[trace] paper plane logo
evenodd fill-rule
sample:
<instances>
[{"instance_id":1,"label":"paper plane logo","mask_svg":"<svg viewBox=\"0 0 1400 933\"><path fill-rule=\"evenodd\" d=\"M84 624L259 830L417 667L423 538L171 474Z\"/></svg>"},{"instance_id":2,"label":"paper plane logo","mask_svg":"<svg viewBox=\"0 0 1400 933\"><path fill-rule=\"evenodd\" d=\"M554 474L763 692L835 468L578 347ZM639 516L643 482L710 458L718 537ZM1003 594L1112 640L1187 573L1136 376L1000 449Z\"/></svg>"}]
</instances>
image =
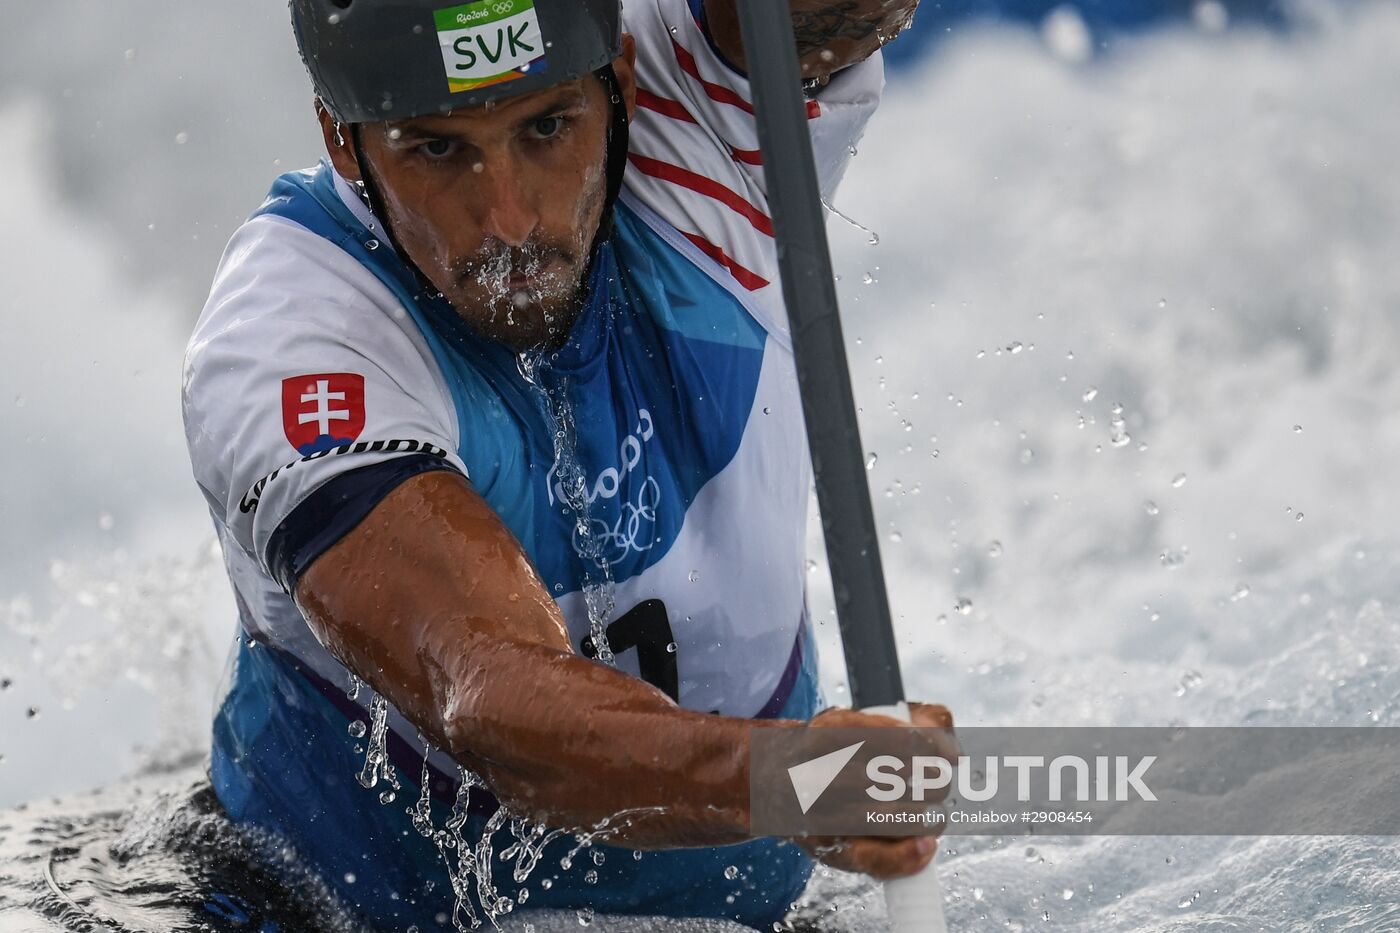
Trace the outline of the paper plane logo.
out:
<instances>
[{"instance_id":1,"label":"paper plane logo","mask_svg":"<svg viewBox=\"0 0 1400 933\"><path fill-rule=\"evenodd\" d=\"M863 741L789 768L788 773L803 814L807 813L865 743Z\"/></svg>"}]
</instances>

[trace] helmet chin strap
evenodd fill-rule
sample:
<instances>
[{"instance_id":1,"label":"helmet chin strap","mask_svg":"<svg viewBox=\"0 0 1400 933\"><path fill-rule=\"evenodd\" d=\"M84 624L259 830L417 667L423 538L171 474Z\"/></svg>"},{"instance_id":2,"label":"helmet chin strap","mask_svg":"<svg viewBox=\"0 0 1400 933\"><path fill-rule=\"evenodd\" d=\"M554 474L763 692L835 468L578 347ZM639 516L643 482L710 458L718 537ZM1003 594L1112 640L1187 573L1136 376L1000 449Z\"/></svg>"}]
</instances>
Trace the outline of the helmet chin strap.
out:
<instances>
[{"instance_id":1,"label":"helmet chin strap","mask_svg":"<svg viewBox=\"0 0 1400 933\"><path fill-rule=\"evenodd\" d=\"M607 137L607 194L599 230L595 239L595 245L611 236L613 221L613 209L621 191L627 165L630 140L630 124L624 99L613 65L609 64L595 72L609 97L611 105L611 120Z\"/></svg>"},{"instance_id":2,"label":"helmet chin strap","mask_svg":"<svg viewBox=\"0 0 1400 933\"><path fill-rule=\"evenodd\" d=\"M350 124L349 129L349 143L360 171L359 193L375 220L383 229L375 232L379 234L381 239L393 247L401 260L414 275L423 294L431 297L442 294L400 245L390 226L389 216L380 188L363 147L362 138L362 124Z\"/></svg>"},{"instance_id":3,"label":"helmet chin strap","mask_svg":"<svg viewBox=\"0 0 1400 933\"><path fill-rule=\"evenodd\" d=\"M613 211L621 190L626 169L630 137L630 124L620 85L613 67L610 63L594 73L609 98L611 113L606 140L606 161L607 187L602 217L590 248L590 261L584 279L588 280L600 245L610 238L613 228ZM348 141L360 170L361 179L359 193L376 221L382 226L380 237L395 248L400 259L413 273L423 293L429 296L441 296L439 290L400 246L392 230L382 192L363 147L362 124L350 124Z\"/></svg>"}]
</instances>

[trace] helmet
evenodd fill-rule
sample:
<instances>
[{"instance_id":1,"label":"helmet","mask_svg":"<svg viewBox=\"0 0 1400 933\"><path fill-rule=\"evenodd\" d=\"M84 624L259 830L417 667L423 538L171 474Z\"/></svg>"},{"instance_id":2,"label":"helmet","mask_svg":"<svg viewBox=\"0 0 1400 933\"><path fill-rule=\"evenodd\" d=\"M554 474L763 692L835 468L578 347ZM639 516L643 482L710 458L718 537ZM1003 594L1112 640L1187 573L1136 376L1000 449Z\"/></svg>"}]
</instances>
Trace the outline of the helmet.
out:
<instances>
[{"instance_id":1,"label":"helmet","mask_svg":"<svg viewBox=\"0 0 1400 933\"><path fill-rule=\"evenodd\" d=\"M528 93L576 79L607 67L621 52L620 0L479 0L452 6L452 0L290 0L291 16L300 52L321 100L333 118L347 124L399 120L454 110Z\"/></svg>"}]
</instances>

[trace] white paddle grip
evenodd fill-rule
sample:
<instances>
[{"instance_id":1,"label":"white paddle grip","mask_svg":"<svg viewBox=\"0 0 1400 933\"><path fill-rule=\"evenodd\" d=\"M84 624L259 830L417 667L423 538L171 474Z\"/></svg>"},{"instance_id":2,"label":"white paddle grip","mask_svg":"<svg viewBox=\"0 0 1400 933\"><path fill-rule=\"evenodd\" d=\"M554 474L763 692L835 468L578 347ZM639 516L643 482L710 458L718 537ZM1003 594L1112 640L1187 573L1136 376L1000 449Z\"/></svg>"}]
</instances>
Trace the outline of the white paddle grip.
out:
<instances>
[{"instance_id":1,"label":"white paddle grip","mask_svg":"<svg viewBox=\"0 0 1400 933\"><path fill-rule=\"evenodd\" d=\"M886 882L884 887L888 914L894 933L947 933L943 894L934 865L930 863L929 867L918 875ZM866 708L862 712L886 716L905 722L912 722L908 705L902 702L894 706Z\"/></svg>"}]
</instances>

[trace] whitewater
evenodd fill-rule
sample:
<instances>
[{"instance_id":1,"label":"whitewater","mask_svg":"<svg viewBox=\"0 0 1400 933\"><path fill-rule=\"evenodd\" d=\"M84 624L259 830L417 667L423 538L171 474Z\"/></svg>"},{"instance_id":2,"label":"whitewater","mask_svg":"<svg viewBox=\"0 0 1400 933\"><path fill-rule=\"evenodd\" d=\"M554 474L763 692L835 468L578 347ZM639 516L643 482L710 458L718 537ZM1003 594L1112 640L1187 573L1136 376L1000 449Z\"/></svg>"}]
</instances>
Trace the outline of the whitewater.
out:
<instances>
[{"instance_id":1,"label":"whitewater","mask_svg":"<svg viewBox=\"0 0 1400 933\"><path fill-rule=\"evenodd\" d=\"M1088 61L1063 16L1041 29L966 27L894 79L834 206L879 236L833 221L831 229L875 505L910 696L949 704L961 725L1400 725L1400 492L1391 477L1400 457L1400 267L1399 147L1400 5L1369 2L1309 7L1287 32L1191 25L1116 40ZM162 787L185 780L205 750L211 701L235 623L231 600L183 450L178 418L180 354L221 243L278 170L315 160L308 91L276 8L239 24L239 39L268 61L241 90L200 71L194 50L163 57L151 46L107 49L116 83L65 106L61 74L5 87L0 171L11 183L0 207L5 337L0 343L0 425L11 449L0 509L0 806L80 792L144 772ZM1400 846L1384 838L1025 838L950 839L938 859L952 930L1400 930ZM860 879L819 869L797 915L827 933L883 930L879 892ZM843 702L843 671L815 518L811 577L828 699ZM0 930L23 929L3 907L17 869L0 831ZM577 929L577 916L508 917L506 929ZM593 917L595 930L727 929ZM156 18L158 3L140 2L131 16ZM216 12L179 14L212 29Z\"/></svg>"}]
</instances>

